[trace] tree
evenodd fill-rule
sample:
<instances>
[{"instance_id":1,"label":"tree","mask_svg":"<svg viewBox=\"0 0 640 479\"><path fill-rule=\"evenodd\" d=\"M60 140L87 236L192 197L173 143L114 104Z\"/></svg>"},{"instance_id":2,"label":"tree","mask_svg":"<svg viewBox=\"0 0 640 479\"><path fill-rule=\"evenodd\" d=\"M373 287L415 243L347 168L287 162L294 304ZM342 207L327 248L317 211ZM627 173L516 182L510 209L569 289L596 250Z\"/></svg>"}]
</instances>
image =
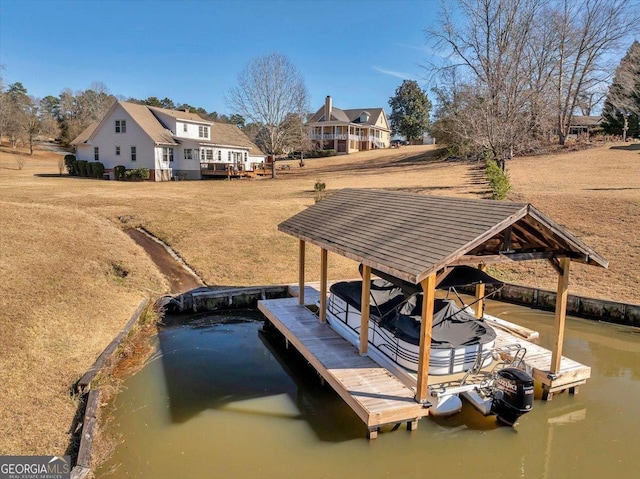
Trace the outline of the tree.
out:
<instances>
[{"instance_id":1,"label":"tree","mask_svg":"<svg viewBox=\"0 0 640 479\"><path fill-rule=\"evenodd\" d=\"M116 97L109 93L108 89L102 82L93 82L89 88L83 91L78 91L74 92L67 88L62 91L59 96L58 111L58 118L60 130L60 138L64 144L68 144L75 138L91 123L101 121L116 100Z\"/></svg>"},{"instance_id":2,"label":"tree","mask_svg":"<svg viewBox=\"0 0 640 479\"><path fill-rule=\"evenodd\" d=\"M539 0L460 0L456 3L458 11L451 7L443 6L440 25L428 31L428 37L437 48L452 52L452 58L455 62L444 66L440 71L453 70L457 72L445 74L444 78L455 82L439 90L439 98L447 91L449 108L456 107L454 111L440 110L439 120L445 112L453 116L448 124L461 130L457 134L461 134L481 152L488 151L504 170L507 161L528 139L528 132L535 122L532 105L536 103L535 90L544 89L549 76L544 65L547 58L535 58L536 45L532 45L532 40L543 35L531 35L537 28L536 19L543 2ZM543 68L536 71L535 66ZM463 110L456 109L463 106Z\"/></svg>"},{"instance_id":3,"label":"tree","mask_svg":"<svg viewBox=\"0 0 640 479\"><path fill-rule=\"evenodd\" d=\"M232 124L236 125L240 129L244 128L245 124L245 120L243 116L241 115L236 114L232 114L229 118L229 122Z\"/></svg>"},{"instance_id":4,"label":"tree","mask_svg":"<svg viewBox=\"0 0 640 479\"><path fill-rule=\"evenodd\" d=\"M628 134L633 137L640 135L639 121L640 117L640 42L634 41L625 56L617 67L613 81L609 89L603 110L603 127L606 132L622 135L625 142Z\"/></svg>"},{"instance_id":5,"label":"tree","mask_svg":"<svg viewBox=\"0 0 640 479\"><path fill-rule=\"evenodd\" d=\"M51 137L57 138L60 132L59 125L59 98L49 95L40 100L40 117L42 132Z\"/></svg>"},{"instance_id":6,"label":"tree","mask_svg":"<svg viewBox=\"0 0 640 479\"><path fill-rule=\"evenodd\" d=\"M41 130L40 107L40 103L37 99L30 97L28 102L23 107L21 114L21 128L29 143L30 155L33 155L33 148L36 137L40 134Z\"/></svg>"},{"instance_id":7,"label":"tree","mask_svg":"<svg viewBox=\"0 0 640 479\"><path fill-rule=\"evenodd\" d=\"M226 96L226 100L232 110L250 122L260 125L257 138L264 147L265 151L268 155L274 155L281 154L287 146L292 128L291 122L285 122L288 114L300 112L300 105L308 105L308 92L303 78L294 65L286 56L278 53L271 53L255 59L242 70L237 76L236 85L229 90ZM276 177L275 162L272 162L272 178Z\"/></svg>"},{"instance_id":8,"label":"tree","mask_svg":"<svg viewBox=\"0 0 640 479\"><path fill-rule=\"evenodd\" d=\"M176 108L174 102L169 98L165 97L164 99L160 100L161 106L162 108L169 109L174 109Z\"/></svg>"},{"instance_id":9,"label":"tree","mask_svg":"<svg viewBox=\"0 0 640 479\"><path fill-rule=\"evenodd\" d=\"M438 85L435 90L440 105L437 111L434 129L465 141L465 149L473 144L480 154L489 152L504 169L508 158L517 153L536 148L540 143L551 141L552 134L557 134L559 143L564 145L574 114L579 110L590 113L600 101L603 87L608 77L607 57L616 52L621 41L640 28L640 8L635 0L457 0L456 4L443 7L440 24L429 32L429 38L437 48L449 53L449 63L437 68L437 72L449 71L443 78L454 83Z\"/></svg>"},{"instance_id":10,"label":"tree","mask_svg":"<svg viewBox=\"0 0 640 479\"><path fill-rule=\"evenodd\" d=\"M404 80L400 86L396 89L394 96L389 99L389 104L392 110L389 118L393 134L399 134L405 136L408 141L422 139L423 134L427 129L429 125L429 116L432 105L427 96L426 92L421 89L416 81L410 80Z\"/></svg>"},{"instance_id":11,"label":"tree","mask_svg":"<svg viewBox=\"0 0 640 479\"><path fill-rule=\"evenodd\" d=\"M5 118L3 121L3 134L9 137L10 143L12 148L16 148L18 143L24 136L24 127L28 110L31 100L27 94L27 90L21 82L15 82L7 87L4 100L5 104L3 108L3 114Z\"/></svg>"},{"instance_id":12,"label":"tree","mask_svg":"<svg viewBox=\"0 0 640 479\"><path fill-rule=\"evenodd\" d=\"M607 55L618 48L621 42L631 34L638 31L640 24L640 4L626 0L561 0L547 17L554 26L556 36L555 63L553 78L555 85L559 144L564 144L575 112L579 105L581 97L587 92L599 87L608 80L610 68L606 61Z\"/></svg>"}]
</instances>

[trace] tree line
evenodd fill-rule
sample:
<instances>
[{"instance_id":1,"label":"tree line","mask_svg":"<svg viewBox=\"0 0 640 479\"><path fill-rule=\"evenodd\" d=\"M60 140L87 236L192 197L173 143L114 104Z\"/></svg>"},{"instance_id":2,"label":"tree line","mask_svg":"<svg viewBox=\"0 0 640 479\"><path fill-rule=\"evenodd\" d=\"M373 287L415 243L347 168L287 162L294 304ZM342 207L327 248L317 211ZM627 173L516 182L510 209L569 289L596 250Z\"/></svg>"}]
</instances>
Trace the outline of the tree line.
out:
<instances>
[{"instance_id":1,"label":"tree line","mask_svg":"<svg viewBox=\"0 0 640 479\"><path fill-rule=\"evenodd\" d=\"M426 32L429 45L448 59L444 64L430 65L429 70L434 73L437 85L433 90L437 106L431 131L442 142L454 146L458 154L467 156L479 154L492 157L504 168L507 160L517 154L531 152L553 141L565 145L575 115L588 115L606 96L605 127L615 131L614 123L629 123L631 116L638 117L637 42L632 47L616 74L620 95L608 89L613 69L610 58L640 27L640 9L638 2L626 0L458 0L442 6L437 26ZM623 70L635 70L635 80L629 80L633 73L623 75Z\"/></svg>"},{"instance_id":2,"label":"tree line","mask_svg":"<svg viewBox=\"0 0 640 479\"><path fill-rule=\"evenodd\" d=\"M5 86L2 76L0 76L0 136L7 138L14 149L19 142L29 147L32 155L34 141L41 136L58 140L67 147L90 123L101 121L115 101L122 100L130 102L163 108L188 110L208 120L234 124L241 128L246 128L244 117L236 114L226 115L185 103L177 103L169 98L159 99L153 96L144 99L128 98L111 94L103 82L93 82L88 89L75 91L66 88L57 96L50 95L40 98L30 95L22 82L16 82Z\"/></svg>"}]
</instances>

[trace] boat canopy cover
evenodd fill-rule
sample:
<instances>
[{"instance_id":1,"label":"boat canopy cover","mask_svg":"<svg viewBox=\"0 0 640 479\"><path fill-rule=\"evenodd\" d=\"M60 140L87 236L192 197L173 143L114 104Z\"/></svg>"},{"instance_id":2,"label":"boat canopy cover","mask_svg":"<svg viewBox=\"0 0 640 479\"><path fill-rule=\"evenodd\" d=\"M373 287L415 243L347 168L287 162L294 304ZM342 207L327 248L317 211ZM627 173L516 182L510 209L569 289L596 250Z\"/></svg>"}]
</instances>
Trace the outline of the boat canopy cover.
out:
<instances>
[{"instance_id":1,"label":"boat canopy cover","mask_svg":"<svg viewBox=\"0 0 640 479\"><path fill-rule=\"evenodd\" d=\"M494 278L482 270L468 266L455 266L438 285L438 289L447 289L472 285L481 284L488 284L502 287L504 283ZM375 269L371 269L372 274L389 282L400 288L408 296L422 291L420 284L414 284ZM362 263L359 268L362 275Z\"/></svg>"},{"instance_id":2,"label":"boat canopy cover","mask_svg":"<svg viewBox=\"0 0 640 479\"><path fill-rule=\"evenodd\" d=\"M475 317L461 309L456 305L454 300L436 299L434 303L434 309L431 347L438 349L456 348L462 346L485 344L495 340L496 334L494 330L484 322L478 321ZM418 345L421 325L422 295L415 295L416 301L408 301L400 311L396 319L396 328L395 335L407 342Z\"/></svg>"},{"instance_id":3,"label":"boat canopy cover","mask_svg":"<svg viewBox=\"0 0 640 479\"><path fill-rule=\"evenodd\" d=\"M502 287L504 283L494 278L480 269L469 266L455 266L452 270L440 283L438 286L439 289L445 289L480 284L488 284Z\"/></svg>"},{"instance_id":4,"label":"boat canopy cover","mask_svg":"<svg viewBox=\"0 0 640 479\"><path fill-rule=\"evenodd\" d=\"M406 298L401 288L390 282L380 279L371 281L371 306L370 311L371 319L392 332L400 339L413 344L419 344L419 339L423 294L415 294ZM477 344L484 344L494 340L497 336L492 328L458 307L453 300L436 299L434 305L434 313L432 331L432 348L442 349ZM360 311L361 307L362 281L357 281L334 283L330 289L333 294L341 298L351 306Z\"/></svg>"},{"instance_id":5,"label":"boat canopy cover","mask_svg":"<svg viewBox=\"0 0 640 479\"><path fill-rule=\"evenodd\" d=\"M375 316L379 319L385 317L399 306L405 299L405 297L401 288L383 279L371 280L370 292L371 296L370 306L371 314ZM361 308L362 281L337 282L331 286L330 290L345 301L360 312Z\"/></svg>"}]
</instances>

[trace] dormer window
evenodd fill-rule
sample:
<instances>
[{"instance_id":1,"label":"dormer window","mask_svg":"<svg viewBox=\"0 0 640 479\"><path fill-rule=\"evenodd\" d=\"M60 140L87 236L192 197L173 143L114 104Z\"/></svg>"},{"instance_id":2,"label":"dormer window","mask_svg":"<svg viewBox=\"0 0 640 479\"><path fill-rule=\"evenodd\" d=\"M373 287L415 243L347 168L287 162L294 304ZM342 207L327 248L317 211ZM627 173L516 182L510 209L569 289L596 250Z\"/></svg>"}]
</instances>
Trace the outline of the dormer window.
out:
<instances>
[{"instance_id":1,"label":"dormer window","mask_svg":"<svg viewBox=\"0 0 640 479\"><path fill-rule=\"evenodd\" d=\"M367 111L361 113L359 120L360 123L365 123L369 121L370 116L369 112L365 112Z\"/></svg>"},{"instance_id":2,"label":"dormer window","mask_svg":"<svg viewBox=\"0 0 640 479\"><path fill-rule=\"evenodd\" d=\"M209 127L207 126L200 125L199 128L199 137L202 138L209 138Z\"/></svg>"},{"instance_id":3,"label":"dormer window","mask_svg":"<svg viewBox=\"0 0 640 479\"><path fill-rule=\"evenodd\" d=\"M126 133L126 120L115 120L115 133Z\"/></svg>"}]
</instances>

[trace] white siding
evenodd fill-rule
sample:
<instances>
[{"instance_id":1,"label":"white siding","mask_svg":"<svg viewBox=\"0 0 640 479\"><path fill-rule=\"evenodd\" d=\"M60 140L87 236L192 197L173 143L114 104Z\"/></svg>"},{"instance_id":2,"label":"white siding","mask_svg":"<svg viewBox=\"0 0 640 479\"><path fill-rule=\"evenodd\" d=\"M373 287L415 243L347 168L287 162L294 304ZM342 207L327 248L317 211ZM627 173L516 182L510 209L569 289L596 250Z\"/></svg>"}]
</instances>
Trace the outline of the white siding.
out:
<instances>
[{"instance_id":1,"label":"white siding","mask_svg":"<svg viewBox=\"0 0 640 479\"><path fill-rule=\"evenodd\" d=\"M190 122L185 120L177 120L176 127L176 136L181 138L185 138L204 141L211 141L211 127L208 125L199 124ZM200 137L200 127L204 127L202 126L206 126L208 135L205 137ZM184 131L185 124L187 127L187 132Z\"/></svg>"},{"instance_id":2,"label":"white siding","mask_svg":"<svg viewBox=\"0 0 640 479\"><path fill-rule=\"evenodd\" d=\"M169 115L159 112L156 110L151 110L152 114L158 118L163 126L168 129L174 134L176 134L176 119Z\"/></svg>"},{"instance_id":3,"label":"white siding","mask_svg":"<svg viewBox=\"0 0 640 479\"><path fill-rule=\"evenodd\" d=\"M105 169L112 169L116 166L122 165L129 169L144 167L151 169L155 168L154 155L154 143L146 133L138 125L119 104L101 124L87 144L77 145L77 158L83 160L94 161L94 147L99 147L99 161L104 164ZM126 120L126 133L115 133L115 120ZM131 146L136 146L137 154L137 161L131 162ZM116 156L116 146L120 146L120 156Z\"/></svg>"}]
</instances>

